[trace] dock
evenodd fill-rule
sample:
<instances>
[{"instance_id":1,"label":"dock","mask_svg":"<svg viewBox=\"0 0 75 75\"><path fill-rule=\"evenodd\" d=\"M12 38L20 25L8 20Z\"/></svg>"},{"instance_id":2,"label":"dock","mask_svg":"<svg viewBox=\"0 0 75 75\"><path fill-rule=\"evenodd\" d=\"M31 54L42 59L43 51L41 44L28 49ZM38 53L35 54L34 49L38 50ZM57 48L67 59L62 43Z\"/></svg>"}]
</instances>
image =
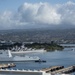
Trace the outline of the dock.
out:
<instances>
[{"instance_id":1,"label":"dock","mask_svg":"<svg viewBox=\"0 0 75 75\"><path fill-rule=\"evenodd\" d=\"M15 74L20 75L52 75L49 73L45 73L44 71L32 70L26 70L22 69L24 70L18 70L20 69L15 70L11 69L11 70L8 69L4 70L6 69L1 69L0 72L0 74L5 74L10 75L8 74L13 75L17 75Z\"/></svg>"},{"instance_id":2,"label":"dock","mask_svg":"<svg viewBox=\"0 0 75 75\"><path fill-rule=\"evenodd\" d=\"M7 64L0 64L0 69L2 69L14 67L17 66L13 63L9 63Z\"/></svg>"},{"instance_id":3,"label":"dock","mask_svg":"<svg viewBox=\"0 0 75 75\"><path fill-rule=\"evenodd\" d=\"M25 69L21 70L17 69L16 70L12 69L0 69L0 74L13 74L26 75L50 75L63 74L69 74L75 72L75 65L65 68L63 67L65 66L55 66L47 68L46 68L39 70L23 70Z\"/></svg>"},{"instance_id":4,"label":"dock","mask_svg":"<svg viewBox=\"0 0 75 75\"><path fill-rule=\"evenodd\" d=\"M54 67L46 68L45 68L41 70L47 72L45 73L51 72L62 69L65 67L63 66L52 66Z\"/></svg>"},{"instance_id":5,"label":"dock","mask_svg":"<svg viewBox=\"0 0 75 75\"><path fill-rule=\"evenodd\" d=\"M50 73L51 75L60 74L69 74L75 72L75 65L65 68L63 67L65 66L55 66L48 68L47 68L41 70L47 73Z\"/></svg>"},{"instance_id":6,"label":"dock","mask_svg":"<svg viewBox=\"0 0 75 75\"><path fill-rule=\"evenodd\" d=\"M74 72L75 72L75 65L65 68L61 69L62 70L57 70L53 72L49 72L52 74L58 74L56 73L63 74L68 74Z\"/></svg>"}]
</instances>

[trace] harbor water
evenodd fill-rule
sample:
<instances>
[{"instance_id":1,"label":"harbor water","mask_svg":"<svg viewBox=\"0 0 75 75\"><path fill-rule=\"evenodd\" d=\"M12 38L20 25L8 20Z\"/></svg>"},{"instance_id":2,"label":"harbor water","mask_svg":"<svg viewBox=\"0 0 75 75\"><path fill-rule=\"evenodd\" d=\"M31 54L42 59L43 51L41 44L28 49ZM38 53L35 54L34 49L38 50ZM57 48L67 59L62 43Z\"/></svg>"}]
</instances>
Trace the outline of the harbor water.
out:
<instances>
[{"instance_id":1,"label":"harbor water","mask_svg":"<svg viewBox=\"0 0 75 75\"><path fill-rule=\"evenodd\" d=\"M45 60L48 62L44 63L40 62L42 63L39 62L35 63L36 62L16 62L14 63L18 66L14 69L18 69L16 68L21 69L29 69L34 70L35 69L40 70L40 69L52 66L56 66L56 65L60 66L58 65L62 66L69 67L67 66L75 65L75 51L70 51L69 49L69 52L66 48L64 51L57 51L53 52L41 53L43 54L39 53L41 54L35 54L38 56L43 60ZM33 56L35 56L34 54Z\"/></svg>"},{"instance_id":2,"label":"harbor water","mask_svg":"<svg viewBox=\"0 0 75 75\"><path fill-rule=\"evenodd\" d=\"M53 52L40 53L34 54L30 54L28 55L34 56L35 56L35 55L40 57L42 60L46 60L46 62L42 63L44 62L35 62L37 63L33 62L14 62L16 65L17 66L12 69L18 69L23 70L21 69L30 70L28 69L33 70L39 70L43 68L47 68L53 66L61 66L68 67L74 65L75 65L75 51L70 49L73 49L71 48L66 48L62 51L57 51L57 50ZM6 63L4 62L0 62L1 63ZM74 75L74 73L72 74ZM1 73L0 75L2 75ZM8 62L7 61L7 63L8 63ZM5 75L6 75L6 74L5 73ZM11 75L11 74L10 73L10 75Z\"/></svg>"}]
</instances>

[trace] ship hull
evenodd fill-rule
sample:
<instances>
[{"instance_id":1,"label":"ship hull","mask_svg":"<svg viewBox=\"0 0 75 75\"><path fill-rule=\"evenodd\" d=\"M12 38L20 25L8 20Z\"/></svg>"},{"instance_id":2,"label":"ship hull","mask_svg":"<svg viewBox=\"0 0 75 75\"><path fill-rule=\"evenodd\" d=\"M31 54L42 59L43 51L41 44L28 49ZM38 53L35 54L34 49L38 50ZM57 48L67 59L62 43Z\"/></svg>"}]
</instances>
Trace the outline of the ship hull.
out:
<instances>
[{"instance_id":1,"label":"ship hull","mask_svg":"<svg viewBox=\"0 0 75 75\"><path fill-rule=\"evenodd\" d=\"M20 58L0 58L0 62L25 62L32 61L41 60L38 58L39 59L35 59L31 58L33 59L22 58L18 59Z\"/></svg>"},{"instance_id":2,"label":"ship hull","mask_svg":"<svg viewBox=\"0 0 75 75\"><path fill-rule=\"evenodd\" d=\"M16 62L21 61L19 62L24 61L33 61L40 60L40 58L35 56L32 57L30 56L25 55L23 56L18 55L20 56L12 56L11 52L9 51L11 50L8 50L8 54L6 51L2 51L0 55L0 63L2 60L2 62L6 61L13 62L11 61L15 62L14 61Z\"/></svg>"}]
</instances>

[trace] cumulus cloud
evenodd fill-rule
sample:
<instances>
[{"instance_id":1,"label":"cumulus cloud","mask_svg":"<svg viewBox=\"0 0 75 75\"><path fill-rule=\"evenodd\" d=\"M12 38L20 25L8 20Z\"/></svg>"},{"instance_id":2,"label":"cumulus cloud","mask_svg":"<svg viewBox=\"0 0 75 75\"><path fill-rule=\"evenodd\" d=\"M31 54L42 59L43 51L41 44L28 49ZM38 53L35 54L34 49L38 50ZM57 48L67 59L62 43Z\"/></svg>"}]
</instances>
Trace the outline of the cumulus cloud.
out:
<instances>
[{"instance_id":1,"label":"cumulus cloud","mask_svg":"<svg viewBox=\"0 0 75 75\"><path fill-rule=\"evenodd\" d=\"M4 27L11 28L19 27L23 26L21 27L25 26L24 27L29 25L29 26L33 25L37 26L38 25L53 25L57 26L65 24L68 25L68 24L73 25L75 25L75 10L74 6L75 8L75 3L70 1L69 2L62 4L58 4L52 5L48 3L44 2L46 3L39 2L41 3L33 3L35 4L31 3L25 3L19 7L17 12L14 13L10 11L5 11L4 13L0 14L0 27Z\"/></svg>"},{"instance_id":2,"label":"cumulus cloud","mask_svg":"<svg viewBox=\"0 0 75 75\"><path fill-rule=\"evenodd\" d=\"M62 23L61 21L62 25L64 23L68 24L75 25L75 10L74 6L75 8L75 3L70 1L64 4L60 5L59 4L58 13L61 14L61 19Z\"/></svg>"},{"instance_id":3,"label":"cumulus cloud","mask_svg":"<svg viewBox=\"0 0 75 75\"><path fill-rule=\"evenodd\" d=\"M0 14L0 27L7 27L8 26L9 28L11 21L11 15L12 17L11 12L5 11L5 12ZM8 24L7 26L5 25Z\"/></svg>"},{"instance_id":4,"label":"cumulus cloud","mask_svg":"<svg viewBox=\"0 0 75 75\"><path fill-rule=\"evenodd\" d=\"M34 23L37 24L37 23L42 24L59 24L60 23L60 19L61 15L57 13L57 10L53 7L51 6L47 3L43 3L33 4L29 3L25 3L19 8L19 12L21 16L21 21L26 22Z\"/></svg>"}]
</instances>

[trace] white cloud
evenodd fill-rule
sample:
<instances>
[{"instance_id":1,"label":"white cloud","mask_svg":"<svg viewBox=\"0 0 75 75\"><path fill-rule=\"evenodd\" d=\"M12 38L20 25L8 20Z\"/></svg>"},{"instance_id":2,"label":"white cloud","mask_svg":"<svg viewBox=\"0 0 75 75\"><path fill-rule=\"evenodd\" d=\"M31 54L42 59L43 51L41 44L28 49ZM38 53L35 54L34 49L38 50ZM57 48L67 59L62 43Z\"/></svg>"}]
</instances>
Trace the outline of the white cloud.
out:
<instances>
[{"instance_id":1,"label":"white cloud","mask_svg":"<svg viewBox=\"0 0 75 75\"><path fill-rule=\"evenodd\" d=\"M70 1L64 4L60 5L59 4L58 13L61 14L61 18L62 24L65 23L75 25L75 3L74 3Z\"/></svg>"},{"instance_id":2,"label":"white cloud","mask_svg":"<svg viewBox=\"0 0 75 75\"><path fill-rule=\"evenodd\" d=\"M41 24L39 23L44 24L59 24L60 23L60 19L61 15L57 13L57 10L53 7L51 6L47 3L40 3L36 4L26 3L22 5L19 9L19 11L21 15L21 21L26 22L35 23L36 24L38 23Z\"/></svg>"},{"instance_id":3,"label":"white cloud","mask_svg":"<svg viewBox=\"0 0 75 75\"><path fill-rule=\"evenodd\" d=\"M75 10L74 6L75 8L75 3L70 1L69 2L62 4L50 5L52 4L46 3L41 3L43 2L37 3L32 4L34 3L25 3L19 7L17 12L15 13L14 13L10 11L5 11L4 13L0 14L0 27L7 28L13 28L23 26L21 27L25 26L24 27L28 25L36 25L34 26L41 25L57 25L57 26L65 24L75 25Z\"/></svg>"}]
</instances>

